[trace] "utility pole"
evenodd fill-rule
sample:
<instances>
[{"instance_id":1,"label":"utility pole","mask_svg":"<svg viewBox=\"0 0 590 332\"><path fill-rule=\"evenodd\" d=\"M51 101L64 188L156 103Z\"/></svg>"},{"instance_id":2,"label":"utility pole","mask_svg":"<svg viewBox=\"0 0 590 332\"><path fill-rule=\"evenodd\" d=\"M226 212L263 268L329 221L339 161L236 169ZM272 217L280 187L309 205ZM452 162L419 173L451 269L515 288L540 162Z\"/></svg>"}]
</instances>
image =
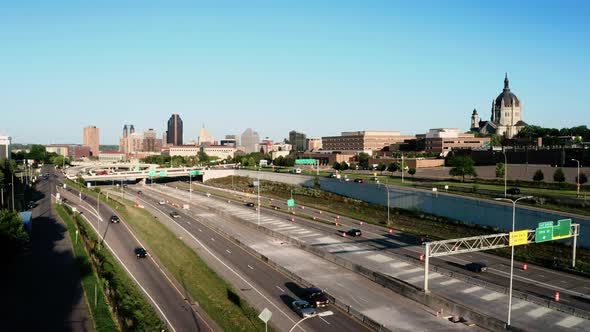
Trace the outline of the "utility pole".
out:
<instances>
[{"instance_id":1,"label":"utility pole","mask_svg":"<svg viewBox=\"0 0 590 332\"><path fill-rule=\"evenodd\" d=\"M258 226L260 226L260 168L257 173L258 177L258 181L257 185L258 189L258 206L257 210Z\"/></svg>"},{"instance_id":2,"label":"utility pole","mask_svg":"<svg viewBox=\"0 0 590 332\"><path fill-rule=\"evenodd\" d=\"M11 172L11 179L12 201L12 211L16 210L15 209L14 194L14 172Z\"/></svg>"}]
</instances>

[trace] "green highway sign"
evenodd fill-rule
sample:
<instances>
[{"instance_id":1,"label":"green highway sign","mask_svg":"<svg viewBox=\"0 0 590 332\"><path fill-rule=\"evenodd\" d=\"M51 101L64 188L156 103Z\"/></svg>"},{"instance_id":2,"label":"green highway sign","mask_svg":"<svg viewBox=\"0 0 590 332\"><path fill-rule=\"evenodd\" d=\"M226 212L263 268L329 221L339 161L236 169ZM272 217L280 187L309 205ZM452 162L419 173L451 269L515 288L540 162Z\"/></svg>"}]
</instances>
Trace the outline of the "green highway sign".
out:
<instances>
[{"instance_id":1,"label":"green highway sign","mask_svg":"<svg viewBox=\"0 0 590 332\"><path fill-rule=\"evenodd\" d=\"M554 225L552 221L548 221L546 222L541 222L539 223L537 228L540 228L553 227L553 225Z\"/></svg>"},{"instance_id":2,"label":"green highway sign","mask_svg":"<svg viewBox=\"0 0 590 332\"><path fill-rule=\"evenodd\" d=\"M553 240L553 227L544 227L542 228L537 228L535 234L535 242L537 243L542 242L549 241Z\"/></svg>"},{"instance_id":3,"label":"green highway sign","mask_svg":"<svg viewBox=\"0 0 590 332\"><path fill-rule=\"evenodd\" d=\"M160 171L159 176L162 177L166 177L167 175L166 171Z\"/></svg>"},{"instance_id":4,"label":"green highway sign","mask_svg":"<svg viewBox=\"0 0 590 332\"><path fill-rule=\"evenodd\" d=\"M202 175L202 171L200 170L189 170L189 175L193 176L198 175Z\"/></svg>"},{"instance_id":5,"label":"green highway sign","mask_svg":"<svg viewBox=\"0 0 590 332\"><path fill-rule=\"evenodd\" d=\"M565 219L561 220L558 220L558 225L553 227L553 237L554 239L559 238L569 237L571 234L571 219Z\"/></svg>"},{"instance_id":6,"label":"green highway sign","mask_svg":"<svg viewBox=\"0 0 590 332\"><path fill-rule=\"evenodd\" d=\"M151 177L155 177L156 175L156 171L154 170L150 170L149 172L149 176Z\"/></svg>"},{"instance_id":7,"label":"green highway sign","mask_svg":"<svg viewBox=\"0 0 590 332\"><path fill-rule=\"evenodd\" d=\"M294 199L289 199L287 202L288 207L293 207L295 206L295 202Z\"/></svg>"},{"instance_id":8,"label":"green highway sign","mask_svg":"<svg viewBox=\"0 0 590 332\"><path fill-rule=\"evenodd\" d=\"M296 165L314 165L316 164L316 160L314 159L296 159L295 162Z\"/></svg>"},{"instance_id":9,"label":"green highway sign","mask_svg":"<svg viewBox=\"0 0 590 332\"><path fill-rule=\"evenodd\" d=\"M134 171L140 171L140 167L139 166L135 166Z\"/></svg>"}]
</instances>

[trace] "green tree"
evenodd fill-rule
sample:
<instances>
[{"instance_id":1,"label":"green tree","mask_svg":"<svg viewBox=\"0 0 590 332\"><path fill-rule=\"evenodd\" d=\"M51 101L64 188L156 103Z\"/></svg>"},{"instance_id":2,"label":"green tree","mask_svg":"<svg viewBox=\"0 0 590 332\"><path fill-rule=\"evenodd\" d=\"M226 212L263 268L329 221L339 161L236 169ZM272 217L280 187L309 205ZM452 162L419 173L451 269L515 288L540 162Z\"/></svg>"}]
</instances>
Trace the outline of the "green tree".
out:
<instances>
[{"instance_id":1,"label":"green tree","mask_svg":"<svg viewBox=\"0 0 590 332\"><path fill-rule=\"evenodd\" d=\"M580 173L579 180L578 182L578 176L576 176L576 183L579 183L581 185L585 184L588 180L586 174L584 173Z\"/></svg>"},{"instance_id":2,"label":"green tree","mask_svg":"<svg viewBox=\"0 0 590 332\"><path fill-rule=\"evenodd\" d=\"M541 169L539 169L534 173L533 178L533 180L537 182L540 182L544 180L544 174Z\"/></svg>"},{"instance_id":3,"label":"green tree","mask_svg":"<svg viewBox=\"0 0 590 332\"><path fill-rule=\"evenodd\" d=\"M172 156L170 162L171 167L177 167L182 166L185 162L183 157L181 156Z\"/></svg>"},{"instance_id":4,"label":"green tree","mask_svg":"<svg viewBox=\"0 0 590 332\"><path fill-rule=\"evenodd\" d=\"M9 212L3 209L0 213L0 261L6 262L11 259L17 254L24 249L29 239L28 235L24 229L23 222L17 212Z\"/></svg>"},{"instance_id":5,"label":"green tree","mask_svg":"<svg viewBox=\"0 0 590 332\"><path fill-rule=\"evenodd\" d=\"M474 164L475 164L474 160L470 157L466 156L465 157L461 156L462 157L457 157L453 158L450 162L451 168L449 172L450 176L461 176L462 180L460 181L464 182L465 176L477 177L477 175Z\"/></svg>"},{"instance_id":6,"label":"green tree","mask_svg":"<svg viewBox=\"0 0 590 332\"><path fill-rule=\"evenodd\" d=\"M198 158L201 163L208 163L210 161L210 157L203 151L199 151L198 154Z\"/></svg>"},{"instance_id":7,"label":"green tree","mask_svg":"<svg viewBox=\"0 0 590 332\"><path fill-rule=\"evenodd\" d=\"M492 134L490 137L490 145L493 146L502 146L502 138L499 136L495 134Z\"/></svg>"},{"instance_id":8,"label":"green tree","mask_svg":"<svg viewBox=\"0 0 590 332\"><path fill-rule=\"evenodd\" d=\"M387 166L382 162L379 162L377 170L378 169L381 173L386 170Z\"/></svg>"},{"instance_id":9,"label":"green tree","mask_svg":"<svg viewBox=\"0 0 590 332\"><path fill-rule=\"evenodd\" d=\"M361 168L362 167L363 169L367 169L369 165L368 164L370 156L366 153L365 152L361 152L357 157L358 162Z\"/></svg>"},{"instance_id":10,"label":"green tree","mask_svg":"<svg viewBox=\"0 0 590 332\"><path fill-rule=\"evenodd\" d=\"M248 166L256 166L256 162L255 158L251 156L251 157L248 158Z\"/></svg>"},{"instance_id":11,"label":"green tree","mask_svg":"<svg viewBox=\"0 0 590 332\"><path fill-rule=\"evenodd\" d=\"M387 168L387 171L394 173L395 172L398 170L398 164L393 162L389 164Z\"/></svg>"},{"instance_id":12,"label":"green tree","mask_svg":"<svg viewBox=\"0 0 590 332\"><path fill-rule=\"evenodd\" d=\"M314 179L314 188L316 189L320 189L320 180L318 176L315 176Z\"/></svg>"},{"instance_id":13,"label":"green tree","mask_svg":"<svg viewBox=\"0 0 590 332\"><path fill-rule=\"evenodd\" d=\"M341 170L341 164L337 162L335 162L332 167L334 170L339 171Z\"/></svg>"},{"instance_id":14,"label":"green tree","mask_svg":"<svg viewBox=\"0 0 590 332\"><path fill-rule=\"evenodd\" d=\"M553 177L554 181L557 182L561 183L565 181L565 175L562 169L563 168L559 168L554 172Z\"/></svg>"},{"instance_id":15,"label":"green tree","mask_svg":"<svg viewBox=\"0 0 590 332\"><path fill-rule=\"evenodd\" d=\"M497 178L503 178L505 174L505 164L503 163L497 163L496 166L495 173Z\"/></svg>"},{"instance_id":16,"label":"green tree","mask_svg":"<svg viewBox=\"0 0 590 332\"><path fill-rule=\"evenodd\" d=\"M344 162L340 163L340 167L342 171L344 171L348 169L349 169L349 167L348 163L347 163L343 161Z\"/></svg>"},{"instance_id":17,"label":"green tree","mask_svg":"<svg viewBox=\"0 0 590 332\"><path fill-rule=\"evenodd\" d=\"M47 158L47 154L45 146L41 145L34 144L33 146L32 144L30 151L27 156L28 159L33 159L37 161L48 161Z\"/></svg>"},{"instance_id":18,"label":"green tree","mask_svg":"<svg viewBox=\"0 0 590 332\"><path fill-rule=\"evenodd\" d=\"M416 168L409 168L408 172L411 176L415 176L414 175L416 172Z\"/></svg>"}]
</instances>

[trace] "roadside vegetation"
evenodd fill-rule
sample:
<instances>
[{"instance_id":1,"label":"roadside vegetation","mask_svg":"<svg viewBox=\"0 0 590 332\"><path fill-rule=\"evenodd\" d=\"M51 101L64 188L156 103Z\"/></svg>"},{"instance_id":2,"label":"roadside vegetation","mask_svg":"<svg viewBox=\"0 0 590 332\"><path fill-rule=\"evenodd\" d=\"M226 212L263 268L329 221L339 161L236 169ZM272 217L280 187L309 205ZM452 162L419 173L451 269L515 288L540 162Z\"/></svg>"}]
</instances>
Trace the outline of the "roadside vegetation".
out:
<instances>
[{"instance_id":1,"label":"roadside vegetation","mask_svg":"<svg viewBox=\"0 0 590 332\"><path fill-rule=\"evenodd\" d=\"M101 194L100 199L117 211L122 219L145 244L147 248L188 292L191 296L224 331L259 331L264 330L264 323L257 317L258 313L243 299L238 294L235 289L206 264L198 255L171 231L146 210L134 206L134 202L119 197L115 198L109 197L108 203L105 196ZM77 183L67 180L67 183L95 197L100 189L96 188L89 190Z\"/></svg>"},{"instance_id":2,"label":"roadside vegetation","mask_svg":"<svg viewBox=\"0 0 590 332\"><path fill-rule=\"evenodd\" d=\"M16 256L24 251L29 243L29 237L23 226L23 221L20 217L17 212L10 212L6 210L0 210L0 264L3 264L12 260Z\"/></svg>"},{"instance_id":3,"label":"roadside vegetation","mask_svg":"<svg viewBox=\"0 0 590 332\"><path fill-rule=\"evenodd\" d=\"M86 238L81 238L80 231L74 218L73 214L68 208L61 205L55 205L54 207L57 213L62 220L66 224L73 248L75 258L79 267L81 280L87 302L94 325L95 331L102 332L119 331L120 329L113 318L112 311L107 300L104 293L104 289L106 280L101 280L93 266L85 246L90 240ZM75 235L78 231L78 236Z\"/></svg>"},{"instance_id":4,"label":"roadside vegetation","mask_svg":"<svg viewBox=\"0 0 590 332\"><path fill-rule=\"evenodd\" d=\"M389 227L419 236L426 236L431 239L448 239L462 237L499 233L507 231L494 227L488 227L435 216L415 211L394 208L390 208L390 225L387 224L387 207L364 202L356 199L335 194L318 189L267 181L261 181L261 195L267 197L280 200L286 200L291 198L291 192L296 204L316 208L339 215L346 216L362 221L385 227ZM548 267L567 269L571 264L571 247L554 241L546 243L519 246L515 247L515 256L517 260L533 263ZM242 177L227 177L208 180L205 185L221 188L253 193L255 188L251 187L253 179ZM577 251L576 270L590 273L590 250L578 247ZM206 192L227 197L233 197L229 193L193 185L193 190ZM506 257L510 255L509 247L488 252ZM187 188L188 184L177 182L175 186ZM315 219L319 222L334 222L326 219L321 220ZM305 211L298 211L298 216L305 215Z\"/></svg>"}]
</instances>

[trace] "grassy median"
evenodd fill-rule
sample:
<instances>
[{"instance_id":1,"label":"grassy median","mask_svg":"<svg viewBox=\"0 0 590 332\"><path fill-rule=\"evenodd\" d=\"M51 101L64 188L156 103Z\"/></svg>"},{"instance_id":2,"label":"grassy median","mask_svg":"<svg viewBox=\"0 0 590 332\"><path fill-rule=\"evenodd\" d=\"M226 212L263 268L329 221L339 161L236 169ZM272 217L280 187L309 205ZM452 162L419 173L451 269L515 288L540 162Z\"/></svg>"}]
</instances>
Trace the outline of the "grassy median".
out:
<instances>
[{"instance_id":1,"label":"grassy median","mask_svg":"<svg viewBox=\"0 0 590 332\"><path fill-rule=\"evenodd\" d=\"M108 203L111 207L116 208L117 212L138 237L144 242L148 248L191 296L224 331L264 331L264 323L257 317L258 313L245 300L241 299L232 286L223 279L213 270L189 247L165 226L146 210L134 207L134 202L118 197L114 199L109 199ZM105 196L101 194L101 200L106 200ZM85 193L91 192L84 188ZM96 192L90 193L96 197Z\"/></svg>"},{"instance_id":2,"label":"grassy median","mask_svg":"<svg viewBox=\"0 0 590 332\"><path fill-rule=\"evenodd\" d=\"M60 217L66 224L72 243L75 258L79 265L82 285L85 293L91 316L93 320L95 331L99 332L103 331L108 332L120 330L112 316L111 310L103 292L102 285L99 285L99 278L92 267L89 256L81 240L76 241L76 225L72 218L61 205L55 205L55 209ZM95 290L98 290L96 294L96 306L94 301L95 297Z\"/></svg>"}]
</instances>

